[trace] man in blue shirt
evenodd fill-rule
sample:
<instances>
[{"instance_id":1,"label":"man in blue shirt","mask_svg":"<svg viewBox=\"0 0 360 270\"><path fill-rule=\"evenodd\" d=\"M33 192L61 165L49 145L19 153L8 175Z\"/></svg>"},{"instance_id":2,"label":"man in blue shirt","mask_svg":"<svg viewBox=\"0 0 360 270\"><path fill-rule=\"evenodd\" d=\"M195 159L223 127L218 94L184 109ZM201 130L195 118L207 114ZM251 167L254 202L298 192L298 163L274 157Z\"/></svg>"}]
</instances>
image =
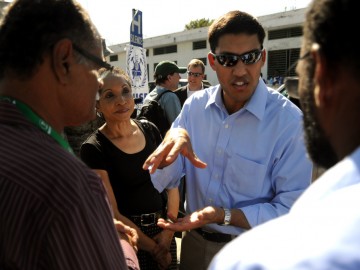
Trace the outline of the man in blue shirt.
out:
<instances>
[{"instance_id":1,"label":"man in blue shirt","mask_svg":"<svg viewBox=\"0 0 360 270\"><path fill-rule=\"evenodd\" d=\"M148 159L144 165L145 170L150 168L154 185L160 191L167 187L176 186L181 175L186 174L186 211L188 215L173 223L164 221L158 222L160 226L186 232L182 241L180 269L206 269L214 255L228 242L240 234L258 225L287 213L295 201L311 182L312 165L306 154L303 137L302 116L300 109L276 91L267 88L260 76L261 69L266 60L266 51L263 47L265 32L261 24L252 15L239 11L231 11L218 19L210 26L208 35L211 51L208 55L209 64L216 73L220 84L195 93L186 101L180 114L174 122L163 143ZM158 167L163 169L155 171ZM180 151L182 155L177 156Z\"/></svg>"},{"instance_id":2,"label":"man in blue shirt","mask_svg":"<svg viewBox=\"0 0 360 270\"><path fill-rule=\"evenodd\" d=\"M360 270L360 169L360 109L359 105L360 97L359 65L360 55L356 46L357 37L352 26L358 25L358 14L360 3L356 0L339 1L335 0L314 0L307 11L303 28L304 33L300 60L297 66L299 77L299 91L300 103L303 110L307 150L315 164L325 167L327 171L299 197L288 214L257 227L239 237L223 249L214 259L209 269L262 270L266 269L301 270L305 269L320 270ZM339 43L339 32L345 38Z\"/></svg>"}]
</instances>

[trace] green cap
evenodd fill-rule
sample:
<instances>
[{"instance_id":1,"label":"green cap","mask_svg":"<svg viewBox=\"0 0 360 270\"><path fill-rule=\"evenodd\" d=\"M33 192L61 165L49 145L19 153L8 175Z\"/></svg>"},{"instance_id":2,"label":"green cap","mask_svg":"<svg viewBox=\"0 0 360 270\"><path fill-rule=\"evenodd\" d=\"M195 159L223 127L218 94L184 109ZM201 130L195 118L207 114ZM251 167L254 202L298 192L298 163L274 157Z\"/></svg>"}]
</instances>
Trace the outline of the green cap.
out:
<instances>
[{"instance_id":1,"label":"green cap","mask_svg":"<svg viewBox=\"0 0 360 270\"><path fill-rule=\"evenodd\" d=\"M180 73L182 74L186 72L188 68L184 67L178 67L174 62L168 61L162 61L156 66L155 70L154 77L158 79L160 79L164 78L169 75L175 73Z\"/></svg>"}]
</instances>

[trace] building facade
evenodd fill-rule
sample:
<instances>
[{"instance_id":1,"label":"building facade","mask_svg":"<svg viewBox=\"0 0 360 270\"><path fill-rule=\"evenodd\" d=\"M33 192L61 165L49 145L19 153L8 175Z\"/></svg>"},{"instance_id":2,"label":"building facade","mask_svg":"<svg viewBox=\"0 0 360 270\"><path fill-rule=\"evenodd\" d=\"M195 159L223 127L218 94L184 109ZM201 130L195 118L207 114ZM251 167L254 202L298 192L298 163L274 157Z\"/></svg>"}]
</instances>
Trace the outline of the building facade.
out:
<instances>
[{"instance_id":1,"label":"building facade","mask_svg":"<svg viewBox=\"0 0 360 270\"><path fill-rule=\"evenodd\" d=\"M264 46L267 52L267 60L262 70L262 74L264 79L268 80L272 77L279 76L283 77L296 75L294 69L288 71L288 69L299 57L302 35L302 27L305 17L305 8L303 8L257 17L264 27L266 32L266 37L264 42ZM207 41L207 35L208 27L195 29L149 38L143 39L143 46L146 50L147 61L148 81L152 81L155 68L160 61L167 60L173 61L180 66L186 66L191 59L197 58L203 61L206 66L206 79L213 85L218 84L216 74L208 64L207 55L210 50L209 44ZM112 64L126 70L126 46L130 43L124 43L108 46L114 52L106 58Z\"/></svg>"},{"instance_id":2,"label":"building facade","mask_svg":"<svg viewBox=\"0 0 360 270\"><path fill-rule=\"evenodd\" d=\"M3 15L3 11L5 7L10 3L8 2L3 1L5 0L0 0L0 20L2 19Z\"/></svg>"},{"instance_id":3,"label":"building facade","mask_svg":"<svg viewBox=\"0 0 360 270\"><path fill-rule=\"evenodd\" d=\"M296 62L299 57L302 37L302 25L305 19L305 14L306 8L302 8L258 17L265 29L266 35L264 46L267 52L267 60L262 70L262 77L269 82L271 78L278 76L282 77L295 75L295 69L288 70L291 65ZM174 61L180 66L186 66L191 59L197 58L203 61L206 66L206 79L213 85L218 83L216 75L208 63L207 57L210 47L207 41L207 35L208 27L203 27L149 38L143 39L143 47L146 49L148 81L153 81L153 76L156 65L161 61L166 60ZM126 70L126 48L129 43L115 44L117 45L107 46L111 49L112 53L106 57L111 64ZM0 12L9 3L7 2L0 0Z\"/></svg>"}]
</instances>

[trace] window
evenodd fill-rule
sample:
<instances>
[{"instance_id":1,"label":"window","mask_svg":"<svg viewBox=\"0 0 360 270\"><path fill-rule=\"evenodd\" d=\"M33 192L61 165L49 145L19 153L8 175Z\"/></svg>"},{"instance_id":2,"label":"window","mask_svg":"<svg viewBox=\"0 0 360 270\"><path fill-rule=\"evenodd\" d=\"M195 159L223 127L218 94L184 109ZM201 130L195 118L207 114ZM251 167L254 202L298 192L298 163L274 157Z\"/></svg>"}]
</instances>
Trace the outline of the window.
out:
<instances>
[{"instance_id":1,"label":"window","mask_svg":"<svg viewBox=\"0 0 360 270\"><path fill-rule=\"evenodd\" d=\"M149 70L149 64L147 64L147 71L148 81L150 81L150 80L149 73L150 75Z\"/></svg>"},{"instance_id":2,"label":"window","mask_svg":"<svg viewBox=\"0 0 360 270\"><path fill-rule=\"evenodd\" d=\"M204 49L206 49L206 40L203 40L199 41L193 42L193 50Z\"/></svg>"},{"instance_id":3,"label":"window","mask_svg":"<svg viewBox=\"0 0 360 270\"><path fill-rule=\"evenodd\" d=\"M110 55L109 58L110 62L118 61L118 55Z\"/></svg>"},{"instance_id":4,"label":"window","mask_svg":"<svg viewBox=\"0 0 360 270\"><path fill-rule=\"evenodd\" d=\"M268 35L268 39L271 40L280 39L284 38L297 37L302 36L302 27L292 27L294 28L290 28L275 30L269 31Z\"/></svg>"},{"instance_id":5,"label":"window","mask_svg":"<svg viewBox=\"0 0 360 270\"><path fill-rule=\"evenodd\" d=\"M153 54L155 55L159 55L172 53L176 53L177 51L177 45L173 45L169 46L156 48L153 49Z\"/></svg>"},{"instance_id":6,"label":"window","mask_svg":"<svg viewBox=\"0 0 360 270\"><path fill-rule=\"evenodd\" d=\"M283 77L288 76L296 76L295 68L294 68L288 72L288 68L299 59L300 53L300 48L294 48L296 49L283 50L269 51L268 54L268 77L273 77L277 73L281 76Z\"/></svg>"},{"instance_id":7,"label":"window","mask_svg":"<svg viewBox=\"0 0 360 270\"><path fill-rule=\"evenodd\" d=\"M207 57L203 57L205 58L196 58L200 60L204 63L205 67L207 64Z\"/></svg>"}]
</instances>

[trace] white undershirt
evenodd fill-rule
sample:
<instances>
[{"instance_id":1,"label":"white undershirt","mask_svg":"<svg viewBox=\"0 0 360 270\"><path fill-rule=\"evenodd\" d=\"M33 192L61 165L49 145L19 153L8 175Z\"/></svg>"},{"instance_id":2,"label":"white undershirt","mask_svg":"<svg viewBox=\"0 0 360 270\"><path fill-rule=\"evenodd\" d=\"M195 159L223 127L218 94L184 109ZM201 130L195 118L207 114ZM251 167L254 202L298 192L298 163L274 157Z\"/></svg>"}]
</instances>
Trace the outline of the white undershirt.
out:
<instances>
[{"instance_id":1,"label":"white undershirt","mask_svg":"<svg viewBox=\"0 0 360 270\"><path fill-rule=\"evenodd\" d=\"M187 98L188 98L193 94L198 91L204 89L203 84L202 82L201 87L201 89L195 90L189 90L188 84L187 87Z\"/></svg>"}]
</instances>

